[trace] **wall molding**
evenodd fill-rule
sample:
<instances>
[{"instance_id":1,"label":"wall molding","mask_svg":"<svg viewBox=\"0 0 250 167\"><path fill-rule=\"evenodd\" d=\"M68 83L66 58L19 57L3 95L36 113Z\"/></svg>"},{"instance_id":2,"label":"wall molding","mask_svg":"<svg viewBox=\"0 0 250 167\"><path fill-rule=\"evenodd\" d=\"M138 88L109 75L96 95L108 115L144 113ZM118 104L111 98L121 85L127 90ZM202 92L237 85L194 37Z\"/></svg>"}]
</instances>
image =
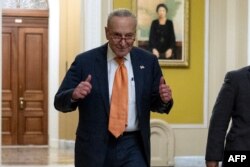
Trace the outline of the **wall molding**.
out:
<instances>
[{"instance_id":1,"label":"wall molding","mask_svg":"<svg viewBox=\"0 0 250 167\"><path fill-rule=\"evenodd\" d=\"M49 77L48 84L48 133L49 141L48 145L51 147L56 148L58 147L57 142L55 142L59 137L59 112L55 109L53 104L54 98L55 95L59 86L59 58L60 52L59 50L60 46L59 42L60 38L59 34L60 30L59 24L60 16L59 8L60 4L59 0L49 0L49 11L50 9L49 18L49 36L48 41L49 39L48 45L49 43L48 50L49 54L48 55L49 60L48 71L48 79Z\"/></svg>"},{"instance_id":2,"label":"wall molding","mask_svg":"<svg viewBox=\"0 0 250 167\"><path fill-rule=\"evenodd\" d=\"M175 141L174 134L173 130L170 125L166 122L159 119L152 119L150 120L151 132L151 165L152 167L156 167L160 166L161 167L174 166L174 159Z\"/></svg>"}]
</instances>

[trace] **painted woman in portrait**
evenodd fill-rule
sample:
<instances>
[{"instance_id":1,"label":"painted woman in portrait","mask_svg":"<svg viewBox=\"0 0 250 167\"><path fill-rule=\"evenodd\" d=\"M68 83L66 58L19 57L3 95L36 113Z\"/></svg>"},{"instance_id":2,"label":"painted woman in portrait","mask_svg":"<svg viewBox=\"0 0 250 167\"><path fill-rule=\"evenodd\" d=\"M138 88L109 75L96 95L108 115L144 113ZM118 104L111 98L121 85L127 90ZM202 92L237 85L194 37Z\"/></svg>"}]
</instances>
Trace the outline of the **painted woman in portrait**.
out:
<instances>
[{"instance_id":1,"label":"painted woman in portrait","mask_svg":"<svg viewBox=\"0 0 250 167\"><path fill-rule=\"evenodd\" d=\"M149 50L156 56L160 59L175 59L175 43L176 43L175 39L175 35L174 28L172 20L168 19L167 15L168 13L168 9L166 5L162 3L157 5L156 9L157 15L158 13L158 18L152 21L150 29L149 38Z\"/></svg>"}]
</instances>

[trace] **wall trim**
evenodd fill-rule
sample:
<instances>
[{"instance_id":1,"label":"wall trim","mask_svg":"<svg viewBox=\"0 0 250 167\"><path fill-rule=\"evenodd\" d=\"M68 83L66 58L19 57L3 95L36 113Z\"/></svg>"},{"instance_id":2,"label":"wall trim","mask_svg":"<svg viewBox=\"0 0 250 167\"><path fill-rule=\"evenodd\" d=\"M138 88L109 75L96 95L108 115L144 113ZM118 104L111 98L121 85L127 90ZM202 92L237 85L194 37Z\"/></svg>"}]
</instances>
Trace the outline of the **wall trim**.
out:
<instances>
[{"instance_id":1,"label":"wall trim","mask_svg":"<svg viewBox=\"0 0 250 167\"><path fill-rule=\"evenodd\" d=\"M60 27L60 22L59 24L60 16L60 1L58 0L50 0L48 1L49 5L49 35L48 50L49 54L48 77L48 108L48 135L49 141L48 145L51 147L56 148L58 147L57 142L55 142L59 137L59 114L57 110L55 109L53 104L55 95L59 86L59 57L60 53L59 48L60 35L59 37Z\"/></svg>"},{"instance_id":2,"label":"wall trim","mask_svg":"<svg viewBox=\"0 0 250 167\"><path fill-rule=\"evenodd\" d=\"M88 1L90 0L84 0L83 5L83 7L82 5L84 11L82 12L84 15L84 27L83 36L85 37L83 42L85 46L83 47L85 52L86 51L92 49L100 45L101 43L101 31L102 15L101 13L102 9L101 0L94 0Z\"/></svg>"}]
</instances>

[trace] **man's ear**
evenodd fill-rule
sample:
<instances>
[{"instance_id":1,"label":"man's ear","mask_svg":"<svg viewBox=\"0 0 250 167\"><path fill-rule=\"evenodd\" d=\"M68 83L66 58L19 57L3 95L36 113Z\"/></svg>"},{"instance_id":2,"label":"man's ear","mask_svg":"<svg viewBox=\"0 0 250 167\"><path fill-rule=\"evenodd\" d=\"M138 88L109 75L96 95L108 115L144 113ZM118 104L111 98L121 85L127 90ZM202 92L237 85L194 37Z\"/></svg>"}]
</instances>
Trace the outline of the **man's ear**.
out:
<instances>
[{"instance_id":1,"label":"man's ear","mask_svg":"<svg viewBox=\"0 0 250 167\"><path fill-rule=\"evenodd\" d=\"M106 39L109 40L108 29L109 28L105 27L105 31Z\"/></svg>"}]
</instances>

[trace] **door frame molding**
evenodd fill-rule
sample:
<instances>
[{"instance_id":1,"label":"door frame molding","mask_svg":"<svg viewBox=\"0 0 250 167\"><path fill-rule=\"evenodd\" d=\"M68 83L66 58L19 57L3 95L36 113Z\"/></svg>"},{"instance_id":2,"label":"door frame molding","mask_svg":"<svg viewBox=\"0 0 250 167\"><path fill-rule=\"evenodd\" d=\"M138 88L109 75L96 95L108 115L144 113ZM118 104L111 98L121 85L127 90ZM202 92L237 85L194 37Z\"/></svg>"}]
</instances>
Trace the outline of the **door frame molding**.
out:
<instances>
[{"instance_id":1,"label":"door frame molding","mask_svg":"<svg viewBox=\"0 0 250 167\"><path fill-rule=\"evenodd\" d=\"M59 113L54 107L53 103L54 99L54 95L55 95L59 85L59 65L60 43L60 36L59 38L60 30L60 1L58 0L48 0L49 6L49 31L48 29L49 34L53 34L53 37L52 35L48 35L49 43L48 50L49 54L48 59L49 61L48 68L48 141L49 147L56 148L58 148L59 138Z\"/></svg>"}]
</instances>

